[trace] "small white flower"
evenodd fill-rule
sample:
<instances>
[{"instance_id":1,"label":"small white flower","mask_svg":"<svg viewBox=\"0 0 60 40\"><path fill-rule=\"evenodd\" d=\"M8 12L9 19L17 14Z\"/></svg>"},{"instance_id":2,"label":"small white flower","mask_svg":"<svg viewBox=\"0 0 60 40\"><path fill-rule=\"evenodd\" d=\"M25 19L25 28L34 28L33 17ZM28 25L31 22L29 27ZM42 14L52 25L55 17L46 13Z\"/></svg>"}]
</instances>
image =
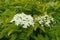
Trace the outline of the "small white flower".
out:
<instances>
[{"instance_id":1,"label":"small white flower","mask_svg":"<svg viewBox=\"0 0 60 40\"><path fill-rule=\"evenodd\" d=\"M22 27L25 28L26 28L30 26L34 26L33 17L31 15L27 15L23 13L19 14L16 14L10 22L16 21L15 22L15 23L18 27L19 24L24 26Z\"/></svg>"},{"instance_id":2,"label":"small white flower","mask_svg":"<svg viewBox=\"0 0 60 40\"><path fill-rule=\"evenodd\" d=\"M40 20L39 23L42 24L43 24L43 20Z\"/></svg>"},{"instance_id":3,"label":"small white flower","mask_svg":"<svg viewBox=\"0 0 60 40\"><path fill-rule=\"evenodd\" d=\"M50 26L50 22L51 23L49 19L45 24L45 25Z\"/></svg>"},{"instance_id":4,"label":"small white flower","mask_svg":"<svg viewBox=\"0 0 60 40\"><path fill-rule=\"evenodd\" d=\"M50 25L53 21L54 23L54 18L51 17L46 14L46 15L38 17L39 24L41 25L45 25L50 26ZM52 22L51 22L51 21L52 21Z\"/></svg>"}]
</instances>

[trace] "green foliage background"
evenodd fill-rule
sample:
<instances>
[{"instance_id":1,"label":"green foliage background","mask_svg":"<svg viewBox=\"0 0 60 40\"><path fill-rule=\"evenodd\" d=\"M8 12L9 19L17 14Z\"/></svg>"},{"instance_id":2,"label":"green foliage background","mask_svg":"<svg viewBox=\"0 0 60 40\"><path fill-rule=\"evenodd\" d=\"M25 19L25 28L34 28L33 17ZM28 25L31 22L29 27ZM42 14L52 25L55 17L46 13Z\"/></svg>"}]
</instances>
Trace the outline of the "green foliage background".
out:
<instances>
[{"instance_id":1,"label":"green foliage background","mask_svg":"<svg viewBox=\"0 0 60 40\"><path fill-rule=\"evenodd\" d=\"M0 40L60 40L60 0L0 0ZM34 28L32 27L28 27L30 28L25 29L20 26L16 26L14 23L10 23L11 20L16 13L20 13L23 12L26 14L33 15L31 16L36 17L40 15L44 15L44 13L48 13L46 14L53 16L51 17L55 18L56 24L55 25L51 25L51 27L43 27L39 26L37 22L35 24Z\"/></svg>"}]
</instances>

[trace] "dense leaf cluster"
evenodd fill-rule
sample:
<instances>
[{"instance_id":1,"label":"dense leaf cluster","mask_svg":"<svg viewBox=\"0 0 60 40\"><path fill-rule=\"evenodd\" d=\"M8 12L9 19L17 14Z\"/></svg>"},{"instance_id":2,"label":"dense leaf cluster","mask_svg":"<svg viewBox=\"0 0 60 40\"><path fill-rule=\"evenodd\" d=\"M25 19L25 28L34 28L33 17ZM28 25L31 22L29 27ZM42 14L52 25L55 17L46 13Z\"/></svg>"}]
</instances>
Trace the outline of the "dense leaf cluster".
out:
<instances>
[{"instance_id":1,"label":"dense leaf cluster","mask_svg":"<svg viewBox=\"0 0 60 40\"><path fill-rule=\"evenodd\" d=\"M60 40L60 0L0 0L0 40ZM26 14L30 15L35 18L36 17L42 15L44 15L46 13L54 18L56 22L56 24L52 25L49 27L45 26L41 27L38 23L37 21L34 26L35 27L30 27L26 29L21 27L20 25L18 26L15 25L15 23L10 23L11 20L15 14L23 12Z\"/></svg>"}]
</instances>

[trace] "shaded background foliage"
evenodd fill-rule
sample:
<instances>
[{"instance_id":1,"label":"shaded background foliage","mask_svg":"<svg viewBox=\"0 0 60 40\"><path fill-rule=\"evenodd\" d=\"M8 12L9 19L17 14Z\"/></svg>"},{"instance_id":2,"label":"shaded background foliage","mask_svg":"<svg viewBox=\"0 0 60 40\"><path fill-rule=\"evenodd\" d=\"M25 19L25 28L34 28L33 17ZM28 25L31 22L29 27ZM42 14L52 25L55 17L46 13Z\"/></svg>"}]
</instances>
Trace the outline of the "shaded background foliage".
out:
<instances>
[{"instance_id":1,"label":"shaded background foliage","mask_svg":"<svg viewBox=\"0 0 60 40\"><path fill-rule=\"evenodd\" d=\"M0 0L0 40L60 40L60 0ZM20 26L16 26L14 23L10 23L10 21L16 13L20 13L23 12L26 14L33 15L31 16L36 17L40 15L44 15L44 13L48 13L46 14L53 16L51 17L55 18L56 24L55 25L51 25L51 27L43 27L39 26L37 22L35 24L34 28L32 27L28 27L30 28L25 29Z\"/></svg>"}]
</instances>

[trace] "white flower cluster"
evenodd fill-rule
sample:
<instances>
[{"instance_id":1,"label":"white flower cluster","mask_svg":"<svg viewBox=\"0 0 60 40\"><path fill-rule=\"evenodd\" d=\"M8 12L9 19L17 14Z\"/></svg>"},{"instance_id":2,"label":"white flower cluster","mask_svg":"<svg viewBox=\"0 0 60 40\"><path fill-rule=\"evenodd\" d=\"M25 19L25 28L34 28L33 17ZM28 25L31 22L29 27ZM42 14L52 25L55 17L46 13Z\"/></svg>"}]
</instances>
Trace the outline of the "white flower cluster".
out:
<instances>
[{"instance_id":1,"label":"white flower cluster","mask_svg":"<svg viewBox=\"0 0 60 40\"><path fill-rule=\"evenodd\" d=\"M50 26L50 24L56 22L53 20L55 19L51 17L46 14L46 15L39 17L38 18L39 23L42 27L43 26L45 25Z\"/></svg>"},{"instance_id":2,"label":"white flower cluster","mask_svg":"<svg viewBox=\"0 0 60 40\"><path fill-rule=\"evenodd\" d=\"M23 28L28 28L26 27L34 26L35 21L34 20L38 21L41 26L48 25L46 26L50 26L50 24L56 22L53 20L55 19L51 17L46 14L46 15L38 17L34 19L33 18L31 15L27 15L23 13L19 14L16 14L10 22L13 22L13 20L18 27L19 24L23 26Z\"/></svg>"},{"instance_id":3,"label":"white flower cluster","mask_svg":"<svg viewBox=\"0 0 60 40\"><path fill-rule=\"evenodd\" d=\"M22 27L25 28L26 28L30 26L34 26L33 17L31 15L27 15L23 13L19 14L16 14L10 22L13 22L13 20L18 27L19 24L24 26Z\"/></svg>"}]
</instances>

